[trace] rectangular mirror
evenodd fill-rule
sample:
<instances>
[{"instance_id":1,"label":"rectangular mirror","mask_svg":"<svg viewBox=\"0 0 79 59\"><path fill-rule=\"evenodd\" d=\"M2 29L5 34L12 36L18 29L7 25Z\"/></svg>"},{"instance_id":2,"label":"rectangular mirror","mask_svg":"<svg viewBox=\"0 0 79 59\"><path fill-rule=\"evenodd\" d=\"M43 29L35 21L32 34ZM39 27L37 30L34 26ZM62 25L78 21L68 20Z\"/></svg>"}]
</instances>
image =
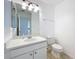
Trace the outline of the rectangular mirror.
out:
<instances>
[{"instance_id":1,"label":"rectangular mirror","mask_svg":"<svg viewBox=\"0 0 79 59\"><path fill-rule=\"evenodd\" d=\"M35 13L31 11L27 10L29 9L23 10L21 5L17 3L12 3L12 10L11 8L12 12L12 16L11 19L12 17L11 22L11 27L13 30L14 33L15 31L15 36L24 36L35 35L39 34L39 12Z\"/></svg>"},{"instance_id":2,"label":"rectangular mirror","mask_svg":"<svg viewBox=\"0 0 79 59\"><path fill-rule=\"evenodd\" d=\"M16 36L18 36L29 35L27 34L31 35L31 12L30 12L27 10L22 10L21 5L19 4L14 3L14 5L12 2L12 17L11 24L11 28L16 28Z\"/></svg>"}]
</instances>

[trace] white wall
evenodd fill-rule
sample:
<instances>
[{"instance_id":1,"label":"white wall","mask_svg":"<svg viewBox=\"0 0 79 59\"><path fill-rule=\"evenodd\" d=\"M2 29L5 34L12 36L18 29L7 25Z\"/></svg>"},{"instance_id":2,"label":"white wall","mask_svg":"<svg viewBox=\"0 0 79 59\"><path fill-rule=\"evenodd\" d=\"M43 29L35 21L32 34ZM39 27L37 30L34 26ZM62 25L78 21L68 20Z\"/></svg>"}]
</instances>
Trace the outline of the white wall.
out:
<instances>
[{"instance_id":1,"label":"white wall","mask_svg":"<svg viewBox=\"0 0 79 59\"><path fill-rule=\"evenodd\" d=\"M74 52L75 48L75 46L74 48L75 42L75 23L74 25L75 21L75 18L74 20L75 16L74 9L75 9L74 2L75 4L74 0L66 0L62 1L62 3L56 6L55 11L55 32L57 39L62 46L63 46L65 51L64 52L66 53L74 59L75 55L74 57L75 51Z\"/></svg>"},{"instance_id":2,"label":"white wall","mask_svg":"<svg viewBox=\"0 0 79 59\"><path fill-rule=\"evenodd\" d=\"M31 32L33 36L39 35L40 31L40 25L39 22L40 24L39 17L39 12L35 13L34 11L31 16Z\"/></svg>"},{"instance_id":3,"label":"white wall","mask_svg":"<svg viewBox=\"0 0 79 59\"><path fill-rule=\"evenodd\" d=\"M42 10L41 12L42 14L42 19L40 19L40 35L41 35L45 37L49 37L48 36L52 37L54 33L54 6L50 7L49 5L42 3L41 2L40 6Z\"/></svg>"},{"instance_id":4,"label":"white wall","mask_svg":"<svg viewBox=\"0 0 79 59\"><path fill-rule=\"evenodd\" d=\"M9 40L10 36L10 26L11 14L11 4L8 0L4 0L4 40L5 42Z\"/></svg>"}]
</instances>

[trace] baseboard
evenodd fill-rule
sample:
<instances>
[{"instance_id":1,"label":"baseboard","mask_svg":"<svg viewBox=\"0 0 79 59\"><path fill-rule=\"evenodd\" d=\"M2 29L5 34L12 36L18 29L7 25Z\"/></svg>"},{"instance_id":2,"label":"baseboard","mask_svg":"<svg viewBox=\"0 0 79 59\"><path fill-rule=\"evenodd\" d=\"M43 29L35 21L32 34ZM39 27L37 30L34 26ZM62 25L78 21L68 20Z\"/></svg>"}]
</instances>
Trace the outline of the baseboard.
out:
<instances>
[{"instance_id":1,"label":"baseboard","mask_svg":"<svg viewBox=\"0 0 79 59\"><path fill-rule=\"evenodd\" d=\"M63 52L62 54L61 52L61 55L69 59L74 59L72 57L67 54Z\"/></svg>"}]
</instances>

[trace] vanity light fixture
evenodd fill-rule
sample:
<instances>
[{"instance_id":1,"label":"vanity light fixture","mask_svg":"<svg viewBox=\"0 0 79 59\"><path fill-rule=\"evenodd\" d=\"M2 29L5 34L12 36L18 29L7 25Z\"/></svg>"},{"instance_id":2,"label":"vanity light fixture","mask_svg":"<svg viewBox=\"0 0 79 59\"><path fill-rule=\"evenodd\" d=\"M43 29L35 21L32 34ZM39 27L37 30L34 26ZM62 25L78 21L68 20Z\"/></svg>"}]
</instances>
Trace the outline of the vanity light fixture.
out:
<instances>
[{"instance_id":1,"label":"vanity light fixture","mask_svg":"<svg viewBox=\"0 0 79 59\"><path fill-rule=\"evenodd\" d=\"M39 10L39 6L37 4L34 9L34 12L38 12Z\"/></svg>"},{"instance_id":2,"label":"vanity light fixture","mask_svg":"<svg viewBox=\"0 0 79 59\"><path fill-rule=\"evenodd\" d=\"M28 1L25 0L21 0L23 1L22 5L22 9L25 10L26 10L27 6L28 8L28 10L30 11L34 10L32 11L37 12L39 11L39 6L38 5L27 0Z\"/></svg>"},{"instance_id":3,"label":"vanity light fixture","mask_svg":"<svg viewBox=\"0 0 79 59\"><path fill-rule=\"evenodd\" d=\"M32 11L33 9L34 8L32 3L27 4L29 5L28 8L29 11Z\"/></svg>"},{"instance_id":4,"label":"vanity light fixture","mask_svg":"<svg viewBox=\"0 0 79 59\"><path fill-rule=\"evenodd\" d=\"M26 6L22 6L22 9L25 10L26 10Z\"/></svg>"},{"instance_id":5,"label":"vanity light fixture","mask_svg":"<svg viewBox=\"0 0 79 59\"><path fill-rule=\"evenodd\" d=\"M22 8L24 11L27 7L29 2L24 0L23 0L22 4Z\"/></svg>"}]
</instances>

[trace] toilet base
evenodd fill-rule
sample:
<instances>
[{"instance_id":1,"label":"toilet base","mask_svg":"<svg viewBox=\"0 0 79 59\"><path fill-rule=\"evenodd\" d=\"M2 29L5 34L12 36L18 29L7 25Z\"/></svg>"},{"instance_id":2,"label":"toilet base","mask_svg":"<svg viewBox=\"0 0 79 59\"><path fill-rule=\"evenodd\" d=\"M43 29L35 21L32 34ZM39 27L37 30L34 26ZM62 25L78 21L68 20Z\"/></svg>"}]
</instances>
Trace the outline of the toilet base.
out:
<instances>
[{"instance_id":1,"label":"toilet base","mask_svg":"<svg viewBox=\"0 0 79 59\"><path fill-rule=\"evenodd\" d=\"M57 59L61 59L60 53L53 51L52 50L52 55Z\"/></svg>"}]
</instances>

